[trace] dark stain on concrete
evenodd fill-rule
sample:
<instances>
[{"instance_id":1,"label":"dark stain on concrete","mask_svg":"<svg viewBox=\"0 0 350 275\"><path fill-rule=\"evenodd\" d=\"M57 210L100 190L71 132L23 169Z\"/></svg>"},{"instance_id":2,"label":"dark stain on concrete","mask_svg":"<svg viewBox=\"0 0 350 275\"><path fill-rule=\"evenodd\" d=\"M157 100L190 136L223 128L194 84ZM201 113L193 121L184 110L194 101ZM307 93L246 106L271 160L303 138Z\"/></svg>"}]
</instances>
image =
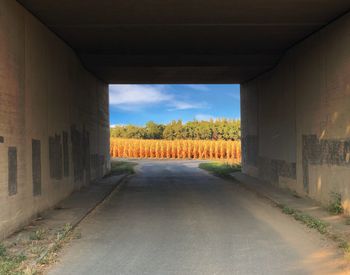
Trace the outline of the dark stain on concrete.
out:
<instances>
[{"instance_id":1,"label":"dark stain on concrete","mask_svg":"<svg viewBox=\"0 0 350 275\"><path fill-rule=\"evenodd\" d=\"M258 136L256 135L249 135L243 138L242 139L242 150L243 154L242 155L242 159L243 163L257 167L258 165L259 160L258 155Z\"/></svg>"},{"instance_id":2,"label":"dark stain on concrete","mask_svg":"<svg viewBox=\"0 0 350 275\"><path fill-rule=\"evenodd\" d=\"M74 177L74 181L82 180L83 176L83 163L81 158L82 154L82 148L81 139L82 139L80 131L77 130L75 125L71 125L71 133L72 151L73 171Z\"/></svg>"},{"instance_id":3,"label":"dark stain on concrete","mask_svg":"<svg viewBox=\"0 0 350 275\"><path fill-rule=\"evenodd\" d=\"M91 179L91 173L90 154L90 134L89 132L85 130L85 125L83 128L83 138L82 142L83 146L83 168L85 172L85 178L86 184L89 184Z\"/></svg>"},{"instance_id":4,"label":"dark stain on concrete","mask_svg":"<svg viewBox=\"0 0 350 275\"><path fill-rule=\"evenodd\" d=\"M64 131L63 131L62 135L63 145L63 165L64 177L68 177L69 175L69 154L68 137L68 133Z\"/></svg>"},{"instance_id":5,"label":"dark stain on concrete","mask_svg":"<svg viewBox=\"0 0 350 275\"><path fill-rule=\"evenodd\" d=\"M61 180L63 176L63 175L62 156L63 158L62 149L61 136L56 134L55 136L49 137L49 155L50 173L50 177L57 180Z\"/></svg>"},{"instance_id":6,"label":"dark stain on concrete","mask_svg":"<svg viewBox=\"0 0 350 275\"><path fill-rule=\"evenodd\" d=\"M323 165L350 166L350 139L345 140L337 139L318 139L316 135L302 135L302 155L303 177L303 183L305 191L308 191L309 183L309 165Z\"/></svg>"},{"instance_id":7,"label":"dark stain on concrete","mask_svg":"<svg viewBox=\"0 0 350 275\"><path fill-rule=\"evenodd\" d=\"M96 177L102 177L103 175L103 167L105 163L105 156L103 155L95 154L91 154L90 158L91 166L91 167L95 172Z\"/></svg>"},{"instance_id":8,"label":"dark stain on concrete","mask_svg":"<svg viewBox=\"0 0 350 275\"><path fill-rule=\"evenodd\" d=\"M11 196L17 194L17 148L15 147L9 147L8 150L8 190L9 196Z\"/></svg>"},{"instance_id":9,"label":"dark stain on concrete","mask_svg":"<svg viewBox=\"0 0 350 275\"><path fill-rule=\"evenodd\" d=\"M294 162L289 162L282 160L272 160L272 166L273 174L283 177L284 177L296 180L296 163Z\"/></svg>"},{"instance_id":10,"label":"dark stain on concrete","mask_svg":"<svg viewBox=\"0 0 350 275\"><path fill-rule=\"evenodd\" d=\"M37 140L33 139L32 142L32 170L33 190L33 196L37 196L41 195L41 144L40 140Z\"/></svg>"},{"instance_id":11,"label":"dark stain on concrete","mask_svg":"<svg viewBox=\"0 0 350 275\"><path fill-rule=\"evenodd\" d=\"M84 126L82 131L79 131L75 125L71 125L72 154L74 174L74 181L84 180L84 174L86 179L87 183L91 180L90 169L90 135L88 131L86 131Z\"/></svg>"},{"instance_id":12,"label":"dark stain on concrete","mask_svg":"<svg viewBox=\"0 0 350 275\"><path fill-rule=\"evenodd\" d=\"M296 163L294 162L289 162L282 160L277 160L264 157L259 157L259 174L262 179L269 181L275 184L279 184L279 177L283 177L288 178L295 180L296 180Z\"/></svg>"}]
</instances>

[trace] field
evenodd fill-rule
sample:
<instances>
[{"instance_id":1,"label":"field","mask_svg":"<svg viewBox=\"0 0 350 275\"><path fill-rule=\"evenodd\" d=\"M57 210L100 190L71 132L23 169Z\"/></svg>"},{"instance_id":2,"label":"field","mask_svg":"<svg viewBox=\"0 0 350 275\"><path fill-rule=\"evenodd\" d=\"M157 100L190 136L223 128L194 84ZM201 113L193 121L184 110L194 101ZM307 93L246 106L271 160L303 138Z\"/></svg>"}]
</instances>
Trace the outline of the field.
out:
<instances>
[{"instance_id":1,"label":"field","mask_svg":"<svg viewBox=\"0 0 350 275\"><path fill-rule=\"evenodd\" d=\"M110 151L111 157L130 158L143 158L166 159L192 159L215 160L223 160L229 162L236 163L241 161L241 145L240 141L224 141L202 140L156 140L134 139L111 138L110 143Z\"/></svg>"}]
</instances>

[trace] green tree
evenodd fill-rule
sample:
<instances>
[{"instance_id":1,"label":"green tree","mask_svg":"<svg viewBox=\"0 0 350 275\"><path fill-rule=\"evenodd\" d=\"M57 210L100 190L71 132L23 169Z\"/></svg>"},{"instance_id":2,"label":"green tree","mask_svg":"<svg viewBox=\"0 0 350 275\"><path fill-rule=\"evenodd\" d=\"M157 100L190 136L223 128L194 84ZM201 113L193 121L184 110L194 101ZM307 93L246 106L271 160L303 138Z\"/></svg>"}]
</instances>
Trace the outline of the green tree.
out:
<instances>
[{"instance_id":1,"label":"green tree","mask_svg":"<svg viewBox=\"0 0 350 275\"><path fill-rule=\"evenodd\" d=\"M130 138L141 139L145 138L146 134L144 129L141 127L136 126L132 125L127 125L125 128L125 138Z\"/></svg>"},{"instance_id":2,"label":"green tree","mask_svg":"<svg viewBox=\"0 0 350 275\"><path fill-rule=\"evenodd\" d=\"M183 139L183 127L182 122L181 120L175 121L175 120L165 126L163 134L163 138L165 139L172 140L179 139Z\"/></svg>"},{"instance_id":3,"label":"green tree","mask_svg":"<svg viewBox=\"0 0 350 275\"><path fill-rule=\"evenodd\" d=\"M148 139L162 139L163 137L164 126L160 124L156 124L155 122L151 121L150 121L146 123L145 131L147 140Z\"/></svg>"},{"instance_id":4,"label":"green tree","mask_svg":"<svg viewBox=\"0 0 350 275\"><path fill-rule=\"evenodd\" d=\"M203 121L190 121L184 124L181 120L174 120L166 125L160 124L150 121L143 127L133 125L121 126L116 126L111 129L111 137L144 139L169 139L167 140L182 139L217 140L236 140L240 139L241 132L240 125L240 120L218 119L217 120Z\"/></svg>"}]
</instances>

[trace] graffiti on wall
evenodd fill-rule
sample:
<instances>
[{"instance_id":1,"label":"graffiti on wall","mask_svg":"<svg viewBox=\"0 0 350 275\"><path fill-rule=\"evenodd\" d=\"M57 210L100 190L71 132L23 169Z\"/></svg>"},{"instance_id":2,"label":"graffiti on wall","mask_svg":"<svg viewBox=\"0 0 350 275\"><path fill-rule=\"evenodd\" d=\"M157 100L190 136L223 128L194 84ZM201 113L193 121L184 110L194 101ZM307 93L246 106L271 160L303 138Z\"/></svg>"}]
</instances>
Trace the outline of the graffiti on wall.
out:
<instances>
[{"instance_id":1,"label":"graffiti on wall","mask_svg":"<svg viewBox=\"0 0 350 275\"><path fill-rule=\"evenodd\" d=\"M279 177L283 177L291 179L296 180L296 163L294 162L288 162L284 160L280 160L272 159L264 157L259 157L259 174L262 179L270 181L277 184L279 183Z\"/></svg>"},{"instance_id":2,"label":"graffiti on wall","mask_svg":"<svg viewBox=\"0 0 350 275\"><path fill-rule=\"evenodd\" d=\"M41 195L41 144L40 140L37 140L33 139L32 142L32 171L33 191L33 195L36 196Z\"/></svg>"},{"instance_id":3,"label":"graffiti on wall","mask_svg":"<svg viewBox=\"0 0 350 275\"><path fill-rule=\"evenodd\" d=\"M64 131L62 132L63 150L63 169L64 177L68 177L69 175L69 154L68 137L68 133Z\"/></svg>"},{"instance_id":4,"label":"graffiti on wall","mask_svg":"<svg viewBox=\"0 0 350 275\"><path fill-rule=\"evenodd\" d=\"M350 166L350 139L345 140L335 139L320 139L315 135L302 135L302 156L303 178L303 183L305 191L308 191L309 185L309 165L323 165Z\"/></svg>"},{"instance_id":5,"label":"graffiti on wall","mask_svg":"<svg viewBox=\"0 0 350 275\"><path fill-rule=\"evenodd\" d=\"M244 164L252 165L253 166L257 166L258 164L258 136L256 135L248 135L242 138L242 160Z\"/></svg>"},{"instance_id":6,"label":"graffiti on wall","mask_svg":"<svg viewBox=\"0 0 350 275\"><path fill-rule=\"evenodd\" d=\"M9 147L8 150L8 192L10 196L17 194L17 148L15 147Z\"/></svg>"},{"instance_id":7,"label":"graffiti on wall","mask_svg":"<svg viewBox=\"0 0 350 275\"><path fill-rule=\"evenodd\" d=\"M63 154L62 151L62 147L61 136L56 134L55 136L50 136L49 139L49 156L50 172L50 176L52 179L61 180L63 176L62 158Z\"/></svg>"},{"instance_id":8,"label":"graffiti on wall","mask_svg":"<svg viewBox=\"0 0 350 275\"><path fill-rule=\"evenodd\" d=\"M89 132L85 130L84 126L82 132L78 130L75 125L71 125L71 130L72 154L74 181L76 182L84 179L84 175L86 172L86 177L89 181L90 179L90 137Z\"/></svg>"}]
</instances>

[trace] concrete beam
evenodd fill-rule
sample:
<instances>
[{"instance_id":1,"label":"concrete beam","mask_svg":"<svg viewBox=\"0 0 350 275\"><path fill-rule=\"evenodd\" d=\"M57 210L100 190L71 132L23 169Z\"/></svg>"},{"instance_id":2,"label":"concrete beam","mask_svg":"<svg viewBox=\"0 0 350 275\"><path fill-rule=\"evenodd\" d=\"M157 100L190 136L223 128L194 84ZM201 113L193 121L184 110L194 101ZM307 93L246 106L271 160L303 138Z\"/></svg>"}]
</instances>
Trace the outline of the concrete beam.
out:
<instances>
[{"instance_id":1,"label":"concrete beam","mask_svg":"<svg viewBox=\"0 0 350 275\"><path fill-rule=\"evenodd\" d=\"M240 0L236 1L226 0L208 0L204 1L192 0L179 0L175 1L153 0L128 1L120 0L102 0L98 1L72 0L49 1L45 0L18 0L52 30L61 37L80 55L88 70L97 74L100 79L113 83L150 83L148 71L142 68L152 68L152 83L208 83L207 72L211 75L210 80L214 83L242 83L274 67L277 63L276 58L298 42L324 26L350 9L350 4L343 0L302 1L288 0ZM183 71L186 66L195 68L189 76ZM91 56L102 58L99 63L91 62ZM134 67L138 74L120 72L128 71L130 67ZM252 63L246 61L245 56L256 56ZM225 64L233 60L229 56L241 56L230 64ZM261 62L260 56L268 57L267 61ZM229 57L227 62L223 62L221 56ZM152 58L157 55L163 55L167 58ZM233 68L230 74L226 70L236 66L240 69ZM191 64L194 60L193 56L197 56L196 64ZM125 69L119 70L122 63ZM207 56L211 56L209 65Z\"/></svg>"}]
</instances>

